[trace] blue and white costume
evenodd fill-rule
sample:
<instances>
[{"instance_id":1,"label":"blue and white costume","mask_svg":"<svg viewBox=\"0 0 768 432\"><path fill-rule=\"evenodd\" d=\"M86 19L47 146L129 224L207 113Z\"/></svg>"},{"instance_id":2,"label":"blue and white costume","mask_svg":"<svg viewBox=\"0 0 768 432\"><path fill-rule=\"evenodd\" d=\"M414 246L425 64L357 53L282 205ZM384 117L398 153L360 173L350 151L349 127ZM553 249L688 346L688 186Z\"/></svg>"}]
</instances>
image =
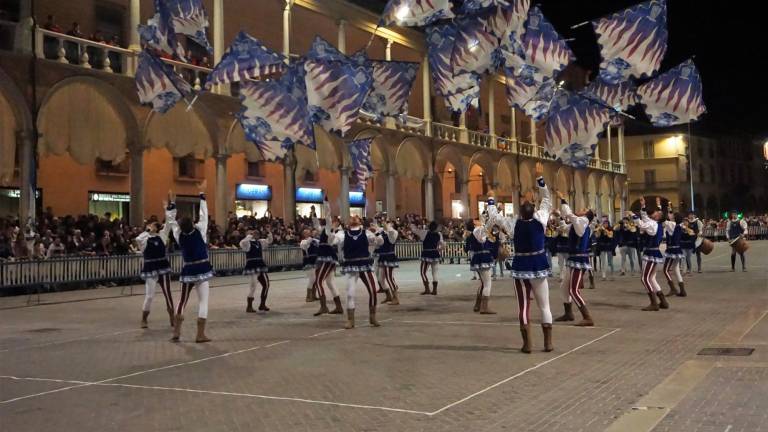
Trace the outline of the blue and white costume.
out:
<instances>
[{"instance_id":1,"label":"blue and white costume","mask_svg":"<svg viewBox=\"0 0 768 432\"><path fill-rule=\"evenodd\" d=\"M320 241L316 238L310 235L302 240L299 245L303 255L303 268L307 277L307 302L312 301L312 293L315 288L316 278L316 268ZM319 223L315 217L313 221L314 223L315 229L319 231Z\"/></svg>"},{"instance_id":2,"label":"blue and white costume","mask_svg":"<svg viewBox=\"0 0 768 432\"><path fill-rule=\"evenodd\" d=\"M644 208L642 208L640 217L633 215L633 219L640 233L645 236L645 243L643 246L642 263L642 276L641 281L652 299L652 303L655 301L654 296L662 293L661 288L657 280L658 264L664 263L664 259L659 249L664 233L664 227L662 223L649 218Z\"/></svg>"},{"instance_id":3,"label":"blue and white costume","mask_svg":"<svg viewBox=\"0 0 768 432\"><path fill-rule=\"evenodd\" d=\"M150 311L152 301L156 291L156 286L159 284L165 299L167 311L170 317L171 325L173 325L174 305L171 290L171 278L170 280L171 269L167 254L167 246L171 228L171 224L168 221L159 232L153 233L146 231L141 234L135 239L143 256L143 264L140 276L145 282L145 297L142 309L144 313L141 326L146 327L146 319Z\"/></svg>"},{"instance_id":4,"label":"blue and white costume","mask_svg":"<svg viewBox=\"0 0 768 432\"><path fill-rule=\"evenodd\" d=\"M193 288L197 291L198 299L198 318L207 319L208 311L209 281L213 276L213 269L209 259L207 239L208 217L208 210L205 195L201 193L200 197L199 220L193 227L191 232L184 233L176 222L176 215L175 203L171 203L166 213L166 223L170 224L174 236L179 244L182 254L183 264L180 280L182 284L181 298L177 307L177 318L183 315L190 293Z\"/></svg>"},{"instance_id":5,"label":"blue and white costume","mask_svg":"<svg viewBox=\"0 0 768 432\"><path fill-rule=\"evenodd\" d=\"M682 259L684 258L683 252L681 247L682 227L673 221L665 221L663 224L666 237L667 247L665 253L665 258L663 270L666 279L671 288L670 295L676 294L677 292L673 284L672 273L676 276L678 283L683 284L683 279L680 268Z\"/></svg>"},{"instance_id":6,"label":"blue and white costume","mask_svg":"<svg viewBox=\"0 0 768 432\"><path fill-rule=\"evenodd\" d=\"M552 315L550 310L548 282L546 278L550 275L551 268L546 255L546 231L552 208L550 193L542 176L537 179L541 201L538 208L531 219L510 218L501 216L495 206L488 206L489 219L491 223L501 225L506 232L511 233L514 246L514 254L512 260L512 276L515 280L515 285L519 306L519 319L522 326L528 325L530 318L530 295L532 291L541 310L542 316L542 324L552 324Z\"/></svg>"},{"instance_id":7,"label":"blue and white costume","mask_svg":"<svg viewBox=\"0 0 768 432\"><path fill-rule=\"evenodd\" d=\"M735 271L736 257L737 253L739 255L741 262L743 271L746 271L745 256L743 252L737 252L734 246L737 240L745 235L748 230L748 223L743 219L739 220L732 217L728 222L726 229L726 237L732 247L731 257L732 271Z\"/></svg>"},{"instance_id":8,"label":"blue and white costume","mask_svg":"<svg viewBox=\"0 0 768 432\"><path fill-rule=\"evenodd\" d=\"M273 242L273 236L270 231L265 239L255 239L252 234L247 235L240 243L240 248L246 252L246 263L243 275L250 275L249 292L247 299L247 305L246 312L255 312L252 306L254 299L257 284L261 284L260 303L259 310L264 311L270 311L266 304L270 286L270 282L268 274L269 269L264 259L264 250L270 246Z\"/></svg>"},{"instance_id":9,"label":"blue and white costume","mask_svg":"<svg viewBox=\"0 0 768 432\"><path fill-rule=\"evenodd\" d=\"M585 300L581 294L581 290L584 274L590 272L592 268L590 261L591 235L590 222L586 216L578 216L574 214L564 199L561 203L561 214L567 224L569 252L566 262L567 271L560 286L563 293L566 310L569 308L572 302L576 302L577 305L582 311L583 316L586 308L586 304Z\"/></svg>"},{"instance_id":10,"label":"blue and white costume","mask_svg":"<svg viewBox=\"0 0 768 432\"><path fill-rule=\"evenodd\" d=\"M383 243L375 250L376 260L376 276L380 287L388 294L387 298L384 302L392 301L392 305L399 305L399 298L397 294L399 288L394 278L394 269L399 267L399 261L395 249L395 244L398 237L398 233L391 224L387 223L384 229L378 227L376 235L382 237Z\"/></svg>"},{"instance_id":11,"label":"blue and white costume","mask_svg":"<svg viewBox=\"0 0 768 432\"><path fill-rule=\"evenodd\" d=\"M372 271L372 251L384 244L381 236L376 236L373 232L363 229L361 225L357 227L339 230L332 239L332 243L343 250L342 273L346 276L347 286L347 307L348 313L354 313L355 305L355 293L358 280L361 278L369 295L369 309L374 317L377 303L376 288L374 277Z\"/></svg>"},{"instance_id":12,"label":"blue and white costume","mask_svg":"<svg viewBox=\"0 0 768 432\"><path fill-rule=\"evenodd\" d=\"M441 233L436 230L432 231L418 228L414 225L410 225L411 230L422 242L422 250L420 260L420 273L425 292L421 294L436 294L438 283L438 267L441 260L441 252L444 246L443 237ZM428 269L431 269L432 279L432 291L430 291L430 284L427 272Z\"/></svg>"},{"instance_id":13,"label":"blue and white costume","mask_svg":"<svg viewBox=\"0 0 768 432\"><path fill-rule=\"evenodd\" d=\"M315 261L314 280L317 293L321 302L325 302L326 297L325 292L326 283L331 292L336 306L335 313L341 313L341 304L339 294L334 284L335 274L335 270L338 260L337 247L331 244L335 234L332 227L331 212L330 204L325 201L323 205L325 217L325 223L323 227L318 219L313 220L315 227L319 232L317 247L317 257Z\"/></svg>"}]
</instances>

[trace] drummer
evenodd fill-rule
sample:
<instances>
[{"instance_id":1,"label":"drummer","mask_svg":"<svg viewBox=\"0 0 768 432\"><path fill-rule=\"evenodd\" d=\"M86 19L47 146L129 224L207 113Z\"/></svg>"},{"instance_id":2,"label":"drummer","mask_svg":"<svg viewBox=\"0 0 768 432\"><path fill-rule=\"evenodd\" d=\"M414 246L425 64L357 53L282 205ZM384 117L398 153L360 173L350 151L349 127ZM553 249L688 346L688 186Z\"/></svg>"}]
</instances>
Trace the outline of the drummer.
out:
<instances>
[{"instance_id":1,"label":"drummer","mask_svg":"<svg viewBox=\"0 0 768 432\"><path fill-rule=\"evenodd\" d=\"M731 258L732 273L735 271L736 257L737 253L741 259L742 269L745 273L747 271L745 261L745 250L737 248L738 243L745 240L744 238L746 235L748 226L744 219L739 219L736 211L731 211L726 229L726 237L732 247Z\"/></svg>"},{"instance_id":2,"label":"drummer","mask_svg":"<svg viewBox=\"0 0 768 432\"><path fill-rule=\"evenodd\" d=\"M696 237L694 241L697 267L697 273L702 273L701 267L702 263L702 258L701 245L704 239L703 229L704 225L702 221L697 217L693 211L690 211L688 215L688 226L693 232ZM692 271L692 267L688 266L690 272Z\"/></svg>"}]
</instances>

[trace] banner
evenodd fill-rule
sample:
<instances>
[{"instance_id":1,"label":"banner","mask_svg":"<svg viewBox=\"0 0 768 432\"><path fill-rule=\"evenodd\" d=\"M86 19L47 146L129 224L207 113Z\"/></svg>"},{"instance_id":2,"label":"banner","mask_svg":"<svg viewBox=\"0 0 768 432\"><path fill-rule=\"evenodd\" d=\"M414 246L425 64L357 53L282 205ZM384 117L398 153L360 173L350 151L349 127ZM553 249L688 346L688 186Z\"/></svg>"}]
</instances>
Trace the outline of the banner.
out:
<instances>
[{"instance_id":1,"label":"banner","mask_svg":"<svg viewBox=\"0 0 768 432\"><path fill-rule=\"evenodd\" d=\"M355 180L352 184L357 186L360 190L365 191L368 179L372 176L373 170L371 159L371 147L374 137L351 141L348 146L352 167L352 175Z\"/></svg>"},{"instance_id":2,"label":"banner","mask_svg":"<svg viewBox=\"0 0 768 432\"><path fill-rule=\"evenodd\" d=\"M514 69L516 74L520 76L532 75L537 82L542 83L547 79L554 79L575 58L567 44L560 36L549 21L545 18L538 7L534 6L529 11L525 26L525 30L520 39L520 47L509 46L504 50L506 65Z\"/></svg>"},{"instance_id":3,"label":"banner","mask_svg":"<svg viewBox=\"0 0 768 432\"><path fill-rule=\"evenodd\" d=\"M163 0L155 0L155 13L153 17L148 20L146 25L138 25L138 31L142 44L175 57L182 61L186 61L186 55L183 47L176 38L176 32L172 20L173 18L166 4Z\"/></svg>"},{"instance_id":4,"label":"banner","mask_svg":"<svg viewBox=\"0 0 768 432\"><path fill-rule=\"evenodd\" d=\"M616 85L605 84L602 80L598 79L591 83L588 87L584 89L582 94L586 97L594 99L612 108L616 111L625 111L630 107L635 105L639 102L639 98L637 94L637 87L633 81L625 81Z\"/></svg>"},{"instance_id":5,"label":"banner","mask_svg":"<svg viewBox=\"0 0 768 432\"><path fill-rule=\"evenodd\" d=\"M697 119L707 111L703 99L703 91L701 77L695 65L692 60L688 60L673 69L661 75L649 82L639 87L638 92L646 113L654 126L663 127L688 123Z\"/></svg>"},{"instance_id":6,"label":"banner","mask_svg":"<svg viewBox=\"0 0 768 432\"><path fill-rule=\"evenodd\" d=\"M425 26L430 25L441 19L448 19L456 17L451 10L451 0L389 0L382 15L379 25L385 27L396 25L405 27L410 26Z\"/></svg>"},{"instance_id":7,"label":"banner","mask_svg":"<svg viewBox=\"0 0 768 432\"><path fill-rule=\"evenodd\" d=\"M272 74L283 71L286 67L284 56L269 49L257 39L241 30L236 37L232 44L224 53L220 61L209 75L205 87L209 91L213 85L233 83Z\"/></svg>"},{"instance_id":8,"label":"banner","mask_svg":"<svg viewBox=\"0 0 768 432\"><path fill-rule=\"evenodd\" d=\"M448 108L455 112L466 112L470 106L478 107L480 94L480 75L473 73L455 73L451 63L451 58L454 48L457 31L456 27L452 25L439 25L426 28L428 51L428 60L436 93L444 98Z\"/></svg>"},{"instance_id":9,"label":"banner","mask_svg":"<svg viewBox=\"0 0 768 432\"><path fill-rule=\"evenodd\" d=\"M143 50L139 55L137 68L135 76L135 82L140 102L144 104L152 104L154 112L165 113L176 105L178 101L193 93L190 84L177 74L170 65L166 64L149 51Z\"/></svg>"},{"instance_id":10,"label":"banner","mask_svg":"<svg viewBox=\"0 0 768 432\"><path fill-rule=\"evenodd\" d=\"M373 82L372 89L363 105L363 111L370 114L380 121L385 117L394 117L407 113L408 100L418 73L419 64L410 62L378 61L372 61L373 71Z\"/></svg>"},{"instance_id":11,"label":"banner","mask_svg":"<svg viewBox=\"0 0 768 432\"><path fill-rule=\"evenodd\" d=\"M209 22L207 14L203 5L202 0L165 0L169 11L172 17L173 27L176 33L185 35L194 41L209 52L213 52L213 49L208 40L206 32L209 26Z\"/></svg>"},{"instance_id":12,"label":"banner","mask_svg":"<svg viewBox=\"0 0 768 432\"><path fill-rule=\"evenodd\" d=\"M545 145L548 153L556 156L563 164L578 168L585 168L593 156L599 139L599 134L605 129L611 118L611 111L586 98L564 90L558 90L553 99L545 128Z\"/></svg>"}]
</instances>

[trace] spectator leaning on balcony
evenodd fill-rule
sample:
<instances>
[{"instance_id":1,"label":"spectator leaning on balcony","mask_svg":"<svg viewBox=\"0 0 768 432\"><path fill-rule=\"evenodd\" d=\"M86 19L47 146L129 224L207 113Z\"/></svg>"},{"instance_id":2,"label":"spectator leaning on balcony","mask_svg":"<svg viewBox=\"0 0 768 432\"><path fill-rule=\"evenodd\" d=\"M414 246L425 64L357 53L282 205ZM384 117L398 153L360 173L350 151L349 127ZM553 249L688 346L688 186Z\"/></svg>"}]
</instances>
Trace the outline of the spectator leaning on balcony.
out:
<instances>
[{"instance_id":1,"label":"spectator leaning on balcony","mask_svg":"<svg viewBox=\"0 0 768 432\"><path fill-rule=\"evenodd\" d=\"M198 297L198 313L196 342L200 343L212 341L205 335L205 330L208 313L209 281L213 276L213 269L210 262L207 241L208 224L209 220L205 192L207 182L203 181L198 186L200 200L199 213L199 221L195 224L190 217L184 217L176 225L176 207L171 193L170 209L166 213L166 222L171 224L173 234L181 249L183 264L180 280L182 287L181 297L178 304L174 321L173 342L179 342L184 311L192 288L196 289Z\"/></svg>"},{"instance_id":2,"label":"spectator leaning on balcony","mask_svg":"<svg viewBox=\"0 0 768 432\"><path fill-rule=\"evenodd\" d=\"M43 29L59 33L62 33L62 28L55 23L55 16L53 15L48 15L45 24L43 25Z\"/></svg>"}]
</instances>

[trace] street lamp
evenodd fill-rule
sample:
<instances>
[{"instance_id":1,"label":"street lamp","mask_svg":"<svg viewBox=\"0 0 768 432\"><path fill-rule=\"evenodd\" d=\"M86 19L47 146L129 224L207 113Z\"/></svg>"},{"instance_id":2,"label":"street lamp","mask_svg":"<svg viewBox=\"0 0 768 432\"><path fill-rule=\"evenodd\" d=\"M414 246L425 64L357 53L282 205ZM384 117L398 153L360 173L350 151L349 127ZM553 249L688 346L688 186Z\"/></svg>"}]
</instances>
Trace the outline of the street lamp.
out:
<instances>
[{"instance_id":1,"label":"street lamp","mask_svg":"<svg viewBox=\"0 0 768 432\"><path fill-rule=\"evenodd\" d=\"M691 211L695 212L695 202L694 195L693 178L694 176L692 166L692 138L690 134L689 135L687 149L688 167L690 191L690 199ZM682 144L684 141L682 135L674 137Z\"/></svg>"}]
</instances>

